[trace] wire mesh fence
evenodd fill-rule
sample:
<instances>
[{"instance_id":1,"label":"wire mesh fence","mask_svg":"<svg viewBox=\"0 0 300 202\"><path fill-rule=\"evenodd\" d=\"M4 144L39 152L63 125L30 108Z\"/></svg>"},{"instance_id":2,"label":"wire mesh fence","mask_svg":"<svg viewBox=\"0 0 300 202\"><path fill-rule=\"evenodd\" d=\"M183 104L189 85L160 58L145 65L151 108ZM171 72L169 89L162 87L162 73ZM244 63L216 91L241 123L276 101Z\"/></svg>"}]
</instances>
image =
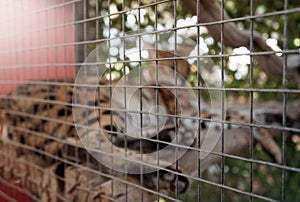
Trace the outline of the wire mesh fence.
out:
<instances>
[{"instance_id":1,"label":"wire mesh fence","mask_svg":"<svg viewBox=\"0 0 300 202\"><path fill-rule=\"evenodd\" d=\"M300 92L299 87L300 75L299 36L300 6L297 1L250 1L167 0L111 1L95 0L24 0L20 1L1 1L0 6L0 132L0 201L244 201L299 201L300 175Z\"/></svg>"}]
</instances>

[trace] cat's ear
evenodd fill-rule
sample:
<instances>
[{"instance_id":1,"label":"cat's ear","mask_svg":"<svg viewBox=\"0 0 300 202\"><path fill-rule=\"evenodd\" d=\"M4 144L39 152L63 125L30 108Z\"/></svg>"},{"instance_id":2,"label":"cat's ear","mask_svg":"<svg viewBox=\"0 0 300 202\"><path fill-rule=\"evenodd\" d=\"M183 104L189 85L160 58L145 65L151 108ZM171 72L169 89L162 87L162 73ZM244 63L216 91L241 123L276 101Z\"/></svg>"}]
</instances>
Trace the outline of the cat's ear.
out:
<instances>
[{"instance_id":1,"label":"cat's ear","mask_svg":"<svg viewBox=\"0 0 300 202\"><path fill-rule=\"evenodd\" d=\"M191 70L191 65L184 58L189 56L191 52L195 47L194 43L186 44L181 44L177 46L177 50L175 54L174 51L160 50L156 50L154 46L153 45L146 42L144 42L143 45L143 49L147 51L148 51L148 58L146 59L150 60L153 65L157 65L161 67L168 67L174 69L176 68L176 70L183 78L187 79L190 74ZM156 60L157 58L157 64L155 60Z\"/></svg>"},{"instance_id":2,"label":"cat's ear","mask_svg":"<svg viewBox=\"0 0 300 202\"><path fill-rule=\"evenodd\" d=\"M184 59L173 53L172 52L159 50L157 51L154 49L148 49L149 56L148 59L152 61L150 62L154 65L156 65L157 64L159 68L167 67L172 69L176 69L177 73L179 73L183 78L187 79L190 74L191 70L190 64ZM156 63L155 59L157 59L157 63Z\"/></svg>"}]
</instances>

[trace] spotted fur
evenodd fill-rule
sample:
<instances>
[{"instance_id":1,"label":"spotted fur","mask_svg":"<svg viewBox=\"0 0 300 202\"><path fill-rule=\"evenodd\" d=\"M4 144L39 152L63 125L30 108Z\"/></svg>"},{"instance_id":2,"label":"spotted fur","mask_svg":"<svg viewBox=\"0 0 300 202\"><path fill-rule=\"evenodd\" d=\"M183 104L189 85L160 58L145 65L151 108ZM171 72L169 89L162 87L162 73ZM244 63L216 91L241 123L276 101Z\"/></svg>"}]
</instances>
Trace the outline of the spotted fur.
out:
<instances>
[{"instance_id":1,"label":"spotted fur","mask_svg":"<svg viewBox=\"0 0 300 202\"><path fill-rule=\"evenodd\" d=\"M250 123L249 118L237 112L228 111L223 122L220 116L212 113L193 111L197 108L197 103L192 103L185 89L177 89L176 96L185 100L181 103L176 102L175 94L165 87L168 83L160 83L161 86L138 89L131 99L133 103L137 103L129 111L124 102L120 99L113 103L110 97L117 82L101 81L95 93L86 87L75 86L76 91L74 91L74 82L65 83L51 82L40 85L31 83L22 85L5 97L1 97L0 120L2 128L2 140L6 139L16 144L19 155L30 152L45 157L51 165L57 160L53 157L63 158L76 162L84 161L87 155L80 139L90 138L90 143L93 148L110 149L107 139L119 148L114 151L114 155L119 156L152 152L165 147L175 138L178 144L186 146L193 146L195 139L195 128L203 128L212 127L216 130L221 130L220 123L224 123L224 128L239 127L246 127L232 122ZM177 85L184 86L187 78L190 73L190 65L183 59L170 60L174 55L162 51L158 53L159 58L165 58L165 60L159 60L155 65L161 65L177 69L184 79L177 79ZM274 157L277 162L281 162L281 151L267 130L263 128L253 128L254 136ZM166 113L163 126L159 129L158 124L161 120L154 110L152 115L148 113L153 106L159 104ZM176 176L163 170L160 174L170 189L174 191ZM149 174L145 176L150 187L155 187L156 174ZM188 180L180 176L178 184L181 184L179 191L184 192L188 185ZM76 116L81 120L82 127L78 126L76 131L74 120L73 107L78 108ZM170 166L167 162L160 161L160 166L166 165L171 170L178 172L185 172L174 166ZM74 106L74 99L84 101L84 106ZM156 165L157 159L149 158L142 160ZM134 123L141 127L139 131L130 130ZM98 126L100 126L105 138L99 136ZM191 109L184 113L185 118L180 116L184 109ZM269 116L262 117L260 113L260 121L263 119L267 120ZM156 73L152 71L150 75L154 77ZM130 119L137 122L129 122ZM254 124L259 122L253 120ZM105 144L97 145L101 142ZM140 161L137 157L135 160Z\"/></svg>"}]
</instances>

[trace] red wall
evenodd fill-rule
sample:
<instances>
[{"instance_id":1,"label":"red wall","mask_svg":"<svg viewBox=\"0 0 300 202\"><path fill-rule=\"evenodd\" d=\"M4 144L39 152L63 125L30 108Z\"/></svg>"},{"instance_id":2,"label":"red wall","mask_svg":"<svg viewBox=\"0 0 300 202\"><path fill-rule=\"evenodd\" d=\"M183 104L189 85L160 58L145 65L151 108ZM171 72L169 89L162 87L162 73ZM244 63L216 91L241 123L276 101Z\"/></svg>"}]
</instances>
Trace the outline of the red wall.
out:
<instances>
[{"instance_id":1,"label":"red wall","mask_svg":"<svg viewBox=\"0 0 300 202\"><path fill-rule=\"evenodd\" d=\"M74 78L74 43L73 4L65 0L23 0L21 1L1 1L0 4L0 94L6 94L17 86L16 81L31 80L38 80Z\"/></svg>"}]
</instances>

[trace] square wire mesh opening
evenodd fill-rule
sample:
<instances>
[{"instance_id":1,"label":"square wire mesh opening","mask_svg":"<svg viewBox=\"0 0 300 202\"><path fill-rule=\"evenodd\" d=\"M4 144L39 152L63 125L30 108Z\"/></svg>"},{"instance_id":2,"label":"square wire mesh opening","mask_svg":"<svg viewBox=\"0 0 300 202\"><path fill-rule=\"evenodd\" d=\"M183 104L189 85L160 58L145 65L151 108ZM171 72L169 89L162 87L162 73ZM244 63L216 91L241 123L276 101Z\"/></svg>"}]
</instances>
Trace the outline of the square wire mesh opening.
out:
<instances>
[{"instance_id":1,"label":"square wire mesh opening","mask_svg":"<svg viewBox=\"0 0 300 202\"><path fill-rule=\"evenodd\" d=\"M16 2L0 2L0 9L0 87L0 201L244 201L299 201L300 167L300 95L299 87L300 75L299 36L300 6L296 1L227 1L191 0L163 1L141 0L137 1L69 0L24 0Z\"/></svg>"}]
</instances>

